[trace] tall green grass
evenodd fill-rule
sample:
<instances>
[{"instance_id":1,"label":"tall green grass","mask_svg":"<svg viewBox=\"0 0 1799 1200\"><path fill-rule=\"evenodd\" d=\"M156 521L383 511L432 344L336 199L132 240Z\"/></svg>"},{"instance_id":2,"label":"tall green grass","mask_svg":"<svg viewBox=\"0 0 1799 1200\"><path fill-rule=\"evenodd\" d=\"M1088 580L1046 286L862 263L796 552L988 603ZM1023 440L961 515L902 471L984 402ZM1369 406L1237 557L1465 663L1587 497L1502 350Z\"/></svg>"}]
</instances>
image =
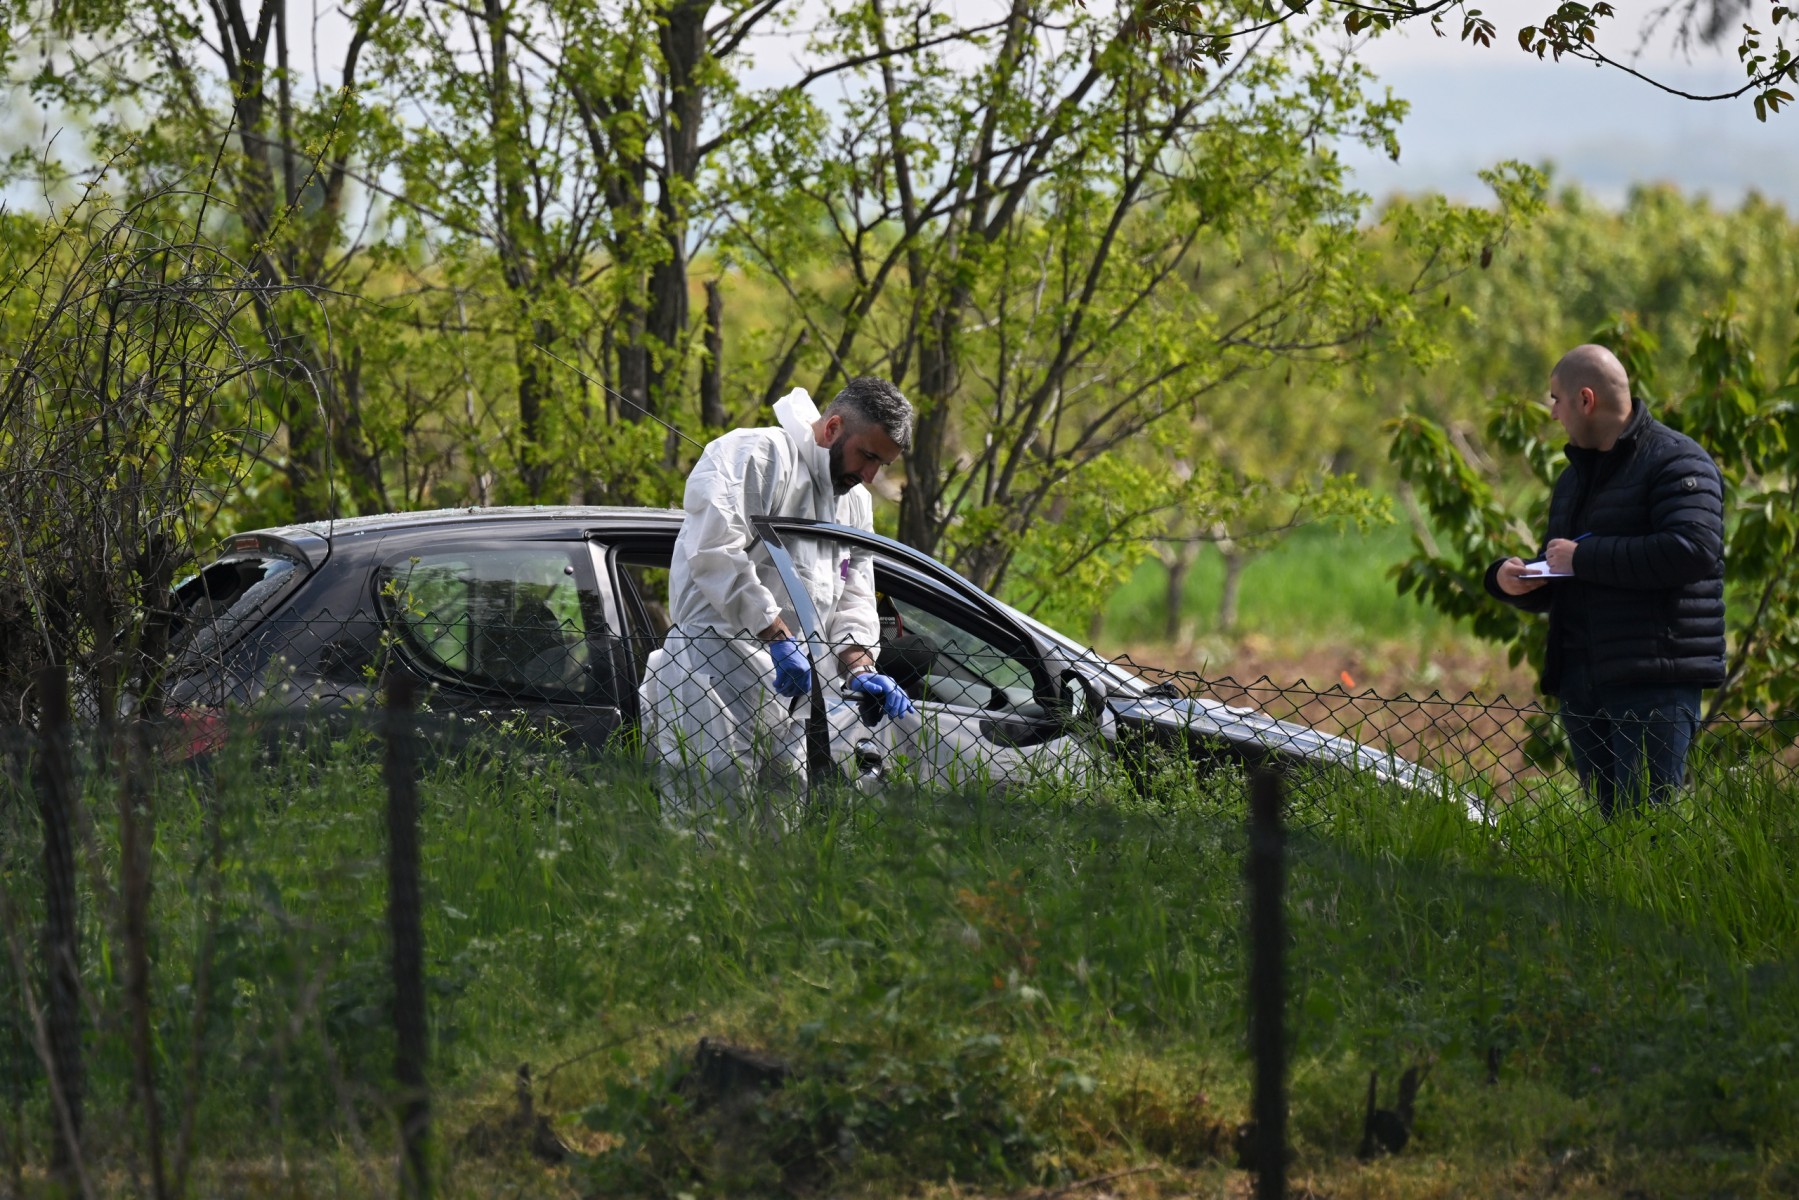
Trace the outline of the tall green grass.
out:
<instances>
[{"instance_id":1,"label":"tall green grass","mask_svg":"<svg viewBox=\"0 0 1799 1200\"><path fill-rule=\"evenodd\" d=\"M421 787L438 1165L454 1194L481 1194L493 1184L460 1138L522 1060L535 1065L539 1102L587 1154L575 1175L586 1194L741 1195L820 1189L896 1195L948 1178L1004 1190L1152 1160L1184 1168L1229 1162L1234 1125L1246 1114L1241 778L1169 765L1141 794L1118 781L1088 792L842 795L777 829L666 820L653 781L629 769L512 749L433 762ZM1790 865L1799 821L1784 797L1747 780L1706 780L1706 806L1626 828L1550 807L1488 827L1467 822L1459 806L1336 776L1295 790L1289 883L1293 1125L1300 1169L1353 1171L1367 1073L1433 1061L1415 1136L1434 1172L1488 1195L1549 1152L1603 1161L1611 1185L1751 1193L1792 1185L1799 1133L1793 1029L1799 1020ZM381 782L374 742L358 736L295 757L233 751L208 772L159 778L156 872L157 1059L166 1097L201 1063L197 1136L215 1183L237 1170L347 1158L357 1169L327 1185L294 1167L289 1193L380 1194L392 1133ZM94 777L87 903L93 1104L100 1126L135 1128L114 926L107 916L110 780ZM698 1101L687 1051L700 1035L753 1045L794 1068L790 1085L740 1110ZM28 819L9 806L5 885L17 929L34 919ZM45 1145L44 1089L9 1031L22 1144ZM203 1028L194 976L209 925L216 933ZM96 1148L119 1181L133 1168L129 1138Z\"/></svg>"}]
</instances>

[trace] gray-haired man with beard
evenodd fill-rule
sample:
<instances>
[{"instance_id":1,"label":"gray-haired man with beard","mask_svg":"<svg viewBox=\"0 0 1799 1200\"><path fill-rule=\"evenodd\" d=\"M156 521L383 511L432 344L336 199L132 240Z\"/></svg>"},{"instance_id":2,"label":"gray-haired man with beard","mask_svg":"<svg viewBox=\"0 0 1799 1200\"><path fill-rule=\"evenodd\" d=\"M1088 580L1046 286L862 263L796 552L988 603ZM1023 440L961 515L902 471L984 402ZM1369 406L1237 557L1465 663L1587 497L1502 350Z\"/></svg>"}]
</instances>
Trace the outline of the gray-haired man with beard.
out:
<instances>
[{"instance_id":1,"label":"gray-haired man with beard","mask_svg":"<svg viewBox=\"0 0 1799 1200\"><path fill-rule=\"evenodd\" d=\"M708 444L687 480L684 497L686 518L675 546L669 581L673 627L648 666L641 696L650 758L666 765L700 769L731 793L759 781L804 779L806 706L794 702L810 693L814 668L831 684L879 699L889 717L913 711L910 700L894 680L874 670L879 638L872 564L866 555L829 538L804 536L787 541L796 567L821 621L830 656L820 664L808 661L788 592L748 523L753 516L806 518L873 530L869 483L911 445L912 409L891 381L858 376L842 389L821 414L805 390L796 388L774 406L777 426L733 431Z\"/></svg>"}]
</instances>

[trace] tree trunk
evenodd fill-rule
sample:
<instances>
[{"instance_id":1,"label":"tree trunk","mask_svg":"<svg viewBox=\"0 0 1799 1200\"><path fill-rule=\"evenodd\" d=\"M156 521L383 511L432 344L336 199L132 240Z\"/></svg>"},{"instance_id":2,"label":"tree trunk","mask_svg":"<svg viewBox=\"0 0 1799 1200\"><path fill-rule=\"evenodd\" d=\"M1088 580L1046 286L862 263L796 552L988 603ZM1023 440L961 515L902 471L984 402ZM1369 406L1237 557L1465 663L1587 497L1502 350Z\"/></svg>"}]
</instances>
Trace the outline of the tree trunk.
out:
<instances>
[{"instance_id":1,"label":"tree trunk","mask_svg":"<svg viewBox=\"0 0 1799 1200\"><path fill-rule=\"evenodd\" d=\"M544 415L552 394L550 360L541 351L554 345L555 327L547 320L540 319L530 322L530 338L515 337L515 361L518 377L519 433L517 455L519 476L527 498L534 503L543 501L549 474L549 464L543 447Z\"/></svg>"},{"instance_id":2,"label":"tree trunk","mask_svg":"<svg viewBox=\"0 0 1799 1200\"><path fill-rule=\"evenodd\" d=\"M1238 621L1240 588L1242 571L1253 556L1237 548L1231 542L1220 542L1220 549L1224 559L1224 574L1219 603L1218 624L1221 633L1234 633Z\"/></svg>"},{"instance_id":3,"label":"tree trunk","mask_svg":"<svg viewBox=\"0 0 1799 1200\"><path fill-rule=\"evenodd\" d=\"M955 459L949 445L951 404L958 382L954 315L946 308L931 317L919 347L913 447L905 459L907 482L902 493L899 521L899 540L925 553L936 555L943 528L943 515L939 511L941 499L948 486L948 469Z\"/></svg>"},{"instance_id":4,"label":"tree trunk","mask_svg":"<svg viewBox=\"0 0 1799 1200\"><path fill-rule=\"evenodd\" d=\"M643 307L634 297L627 297L620 302L618 323L622 334L616 341L620 417L625 421L639 422L654 414L649 389L649 356L645 341L645 319Z\"/></svg>"},{"instance_id":5,"label":"tree trunk","mask_svg":"<svg viewBox=\"0 0 1799 1200\"><path fill-rule=\"evenodd\" d=\"M380 455L371 448L362 429L361 417L363 409L362 365L363 353L361 344L352 344L348 362L341 373L339 417L332 430L332 443L340 466L345 469L353 506L357 512L366 514L389 511L392 507L383 475Z\"/></svg>"},{"instance_id":6,"label":"tree trunk","mask_svg":"<svg viewBox=\"0 0 1799 1200\"><path fill-rule=\"evenodd\" d=\"M341 215L348 164L342 153L318 165L325 168L316 213L300 203L303 173L297 150L300 137L291 91L286 4L281 0L265 0L259 12L249 12L242 0L226 0L220 9L219 33L242 155L231 199L255 250L251 260L259 282L268 286L323 283L337 219ZM289 331L267 298L259 298L254 304L259 327L272 349L290 359L283 378L298 395L284 395L270 406L286 428L288 456L284 465L294 520L307 520L336 515L331 490L331 455L348 468L357 507L367 507L385 492L378 475L379 457L366 441L354 397L341 394L336 385L337 363L326 346L309 333ZM351 88L366 36L380 12L380 6L363 11L342 65L345 86ZM275 95L269 94L271 48L274 54ZM271 102L274 108L274 129L268 127Z\"/></svg>"},{"instance_id":7,"label":"tree trunk","mask_svg":"<svg viewBox=\"0 0 1799 1200\"><path fill-rule=\"evenodd\" d=\"M515 459L520 489L528 501L541 501L548 470L543 445L543 420L550 397L550 368L542 349L550 348L555 331L548 321L532 315L533 302L540 292L538 254L542 232L531 212L525 121L513 92L510 14L503 0L485 0L481 16L488 34L491 63L489 74L488 118L495 147L493 198L497 227L496 247L515 322L513 337L518 419Z\"/></svg>"},{"instance_id":8,"label":"tree trunk","mask_svg":"<svg viewBox=\"0 0 1799 1200\"><path fill-rule=\"evenodd\" d=\"M1167 570L1163 637L1170 645L1182 642L1182 616L1185 588L1197 555L1198 543L1191 541L1183 541L1177 544L1172 559L1164 559Z\"/></svg>"},{"instance_id":9,"label":"tree trunk","mask_svg":"<svg viewBox=\"0 0 1799 1200\"><path fill-rule=\"evenodd\" d=\"M294 520L303 521L322 519L333 515L330 501L324 437L314 395L309 389L298 387L298 373L287 373L282 400L273 406L287 430L288 452L283 464Z\"/></svg>"},{"instance_id":10,"label":"tree trunk","mask_svg":"<svg viewBox=\"0 0 1799 1200\"><path fill-rule=\"evenodd\" d=\"M706 50L706 20L711 0L677 0L668 10L659 35L666 76L666 116L663 133L666 172L658 190L657 206L664 248L650 275L646 338L648 351L646 389L653 411L668 412L672 395L682 387L689 316L686 196L698 173L699 129L703 114L704 94L699 72ZM678 441L671 431L667 441L666 462L673 467L678 453Z\"/></svg>"},{"instance_id":11,"label":"tree trunk","mask_svg":"<svg viewBox=\"0 0 1799 1200\"><path fill-rule=\"evenodd\" d=\"M937 506L945 486L944 472L949 409L947 403L935 403L923 396L916 398L913 446L905 459L906 482L902 491L898 527L899 540L924 553L935 555L940 541L940 528Z\"/></svg>"},{"instance_id":12,"label":"tree trunk","mask_svg":"<svg viewBox=\"0 0 1799 1200\"><path fill-rule=\"evenodd\" d=\"M796 372L800 354L810 339L810 330L802 328L779 362L762 399L761 410L769 410L788 390Z\"/></svg>"},{"instance_id":13,"label":"tree trunk","mask_svg":"<svg viewBox=\"0 0 1799 1200\"><path fill-rule=\"evenodd\" d=\"M644 351L645 394L649 411L657 416L670 412L672 398L679 392L683 374L681 368L689 312L685 250L676 244L686 237L682 232L667 234L667 257L652 269L649 284L649 303L641 341ZM664 211L664 222L674 221L674 214Z\"/></svg>"},{"instance_id":14,"label":"tree trunk","mask_svg":"<svg viewBox=\"0 0 1799 1200\"><path fill-rule=\"evenodd\" d=\"M704 342L705 354L701 369L700 386L701 420L707 429L722 429L727 423L722 394L722 362L723 342L722 333L723 299L719 279L708 279L705 285L707 299Z\"/></svg>"}]
</instances>

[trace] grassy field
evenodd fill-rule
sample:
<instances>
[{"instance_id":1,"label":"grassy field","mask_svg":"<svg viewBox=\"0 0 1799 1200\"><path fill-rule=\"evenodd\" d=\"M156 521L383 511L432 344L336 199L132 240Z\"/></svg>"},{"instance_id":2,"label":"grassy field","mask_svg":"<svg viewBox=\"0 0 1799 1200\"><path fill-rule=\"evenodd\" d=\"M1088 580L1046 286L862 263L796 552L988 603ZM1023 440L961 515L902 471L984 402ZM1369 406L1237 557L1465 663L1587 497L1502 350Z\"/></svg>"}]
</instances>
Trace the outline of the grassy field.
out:
<instances>
[{"instance_id":1,"label":"grassy field","mask_svg":"<svg viewBox=\"0 0 1799 1200\"><path fill-rule=\"evenodd\" d=\"M1282 687L1304 682L1315 689L1369 690L1384 697L1441 695L1458 698L1530 700L1536 693L1534 671L1509 662L1505 648L1475 638L1465 626L1398 593L1389 571L1411 553L1410 531L1395 524L1363 532L1306 527L1248 565L1242 575L1238 626L1226 632L1217 625L1224 564L1214 547L1203 547L1185 584L1179 637L1166 639L1166 569L1155 559L1143 563L1105 605L1098 645L1108 655L1125 654L1142 663L1195 672L1207 679L1269 680Z\"/></svg>"},{"instance_id":2,"label":"grassy field","mask_svg":"<svg viewBox=\"0 0 1799 1200\"><path fill-rule=\"evenodd\" d=\"M1456 633L1456 624L1410 597L1400 597L1387 571L1411 553L1411 532L1399 524L1361 532L1316 526L1302 528L1243 568L1237 633L1368 643L1397 638L1439 639ZM1163 636L1167 571L1159 561L1150 559L1110 598L1103 611L1106 637L1136 643L1155 641ZM1214 548L1203 546L1185 583L1182 616L1197 637L1219 634L1217 618L1224 572L1223 560Z\"/></svg>"},{"instance_id":3,"label":"grassy field","mask_svg":"<svg viewBox=\"0 0 1799 1200\"><path fill-rule=\"evenodd\" d=\"M847 797L780 830L669 825L641 777L515 753L432 771L422 820L437 1175L444 1195L1008 1195L1111 1175L1114 1195L1241 1194L1234 1137L1247 1112L1240 777L1194 780L1172 769L1141 796L1121 785L1083 794ZM1799 826L1790 798L1741 778L1709 789L1706 804L1632 826L1596 827L1569 810L1476 827L1457 807L1339 781L1295 794L1289 884L1294 1173L1323 1196L1776 1196L1799 1190L1798 909L1790 868ZM167 1130L191 1113L197 1191L299 1196L392 1194L393 1097L379 765L351 742L315 759L276 766L229 755L212 777L164 779L155 856L155 1058ZM128 1192L145 1171L141 1098L133 1097L116 925L107 906L110 821L97 817L86 848L90 1120L100 1190ZM7 1151L26 1195L39 1189L48 1113L12 961L5 966ZM1357 1159L1369 1071L1379 1071L1384 1104L1402 1068L1428 1066L1412 1141L1398 1157ZM7 924L15 949L37 922L28 813L5 809ZM733 1089L692 1066L700 1037L750 1048L786 1082L767 1091ZM534 1111L575 1155L557 1167L532 1159L514 1093L517 1065L532 1065Z\"/></svg>"}]
</instances>

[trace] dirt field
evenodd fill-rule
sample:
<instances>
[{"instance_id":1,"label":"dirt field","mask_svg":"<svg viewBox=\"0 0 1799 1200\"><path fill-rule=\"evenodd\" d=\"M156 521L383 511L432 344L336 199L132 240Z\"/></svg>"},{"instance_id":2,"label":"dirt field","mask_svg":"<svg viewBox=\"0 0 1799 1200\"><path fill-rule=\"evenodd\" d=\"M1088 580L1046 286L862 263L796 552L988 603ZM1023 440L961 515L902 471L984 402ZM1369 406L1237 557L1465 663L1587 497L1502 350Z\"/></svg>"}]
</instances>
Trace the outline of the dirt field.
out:
<instances>
[{"instance_id":1,"label":"dirt field","mask_svg":"<svg viewBox=\"0 0 1799 1200\"><path fill-rule=\"evenodd\" d=\"M1188 646L1130 645L1121 650L1136 663L1182 672L1193 672L1209 680L1230 680L1246 685L1263 679L1281 689L1298 688L1322 692L1339 688L1353 695L1371 692L1380 697L1425 699L1434 693L1446 699L1530 703L1536 696L1534 675L1527 666L1510 667L1501 648L1468 639L1427 648L1399 640L1369 647L1279 640L1253 633L1236 640L1204 640Z\"/></svg>"}]
</instances>

